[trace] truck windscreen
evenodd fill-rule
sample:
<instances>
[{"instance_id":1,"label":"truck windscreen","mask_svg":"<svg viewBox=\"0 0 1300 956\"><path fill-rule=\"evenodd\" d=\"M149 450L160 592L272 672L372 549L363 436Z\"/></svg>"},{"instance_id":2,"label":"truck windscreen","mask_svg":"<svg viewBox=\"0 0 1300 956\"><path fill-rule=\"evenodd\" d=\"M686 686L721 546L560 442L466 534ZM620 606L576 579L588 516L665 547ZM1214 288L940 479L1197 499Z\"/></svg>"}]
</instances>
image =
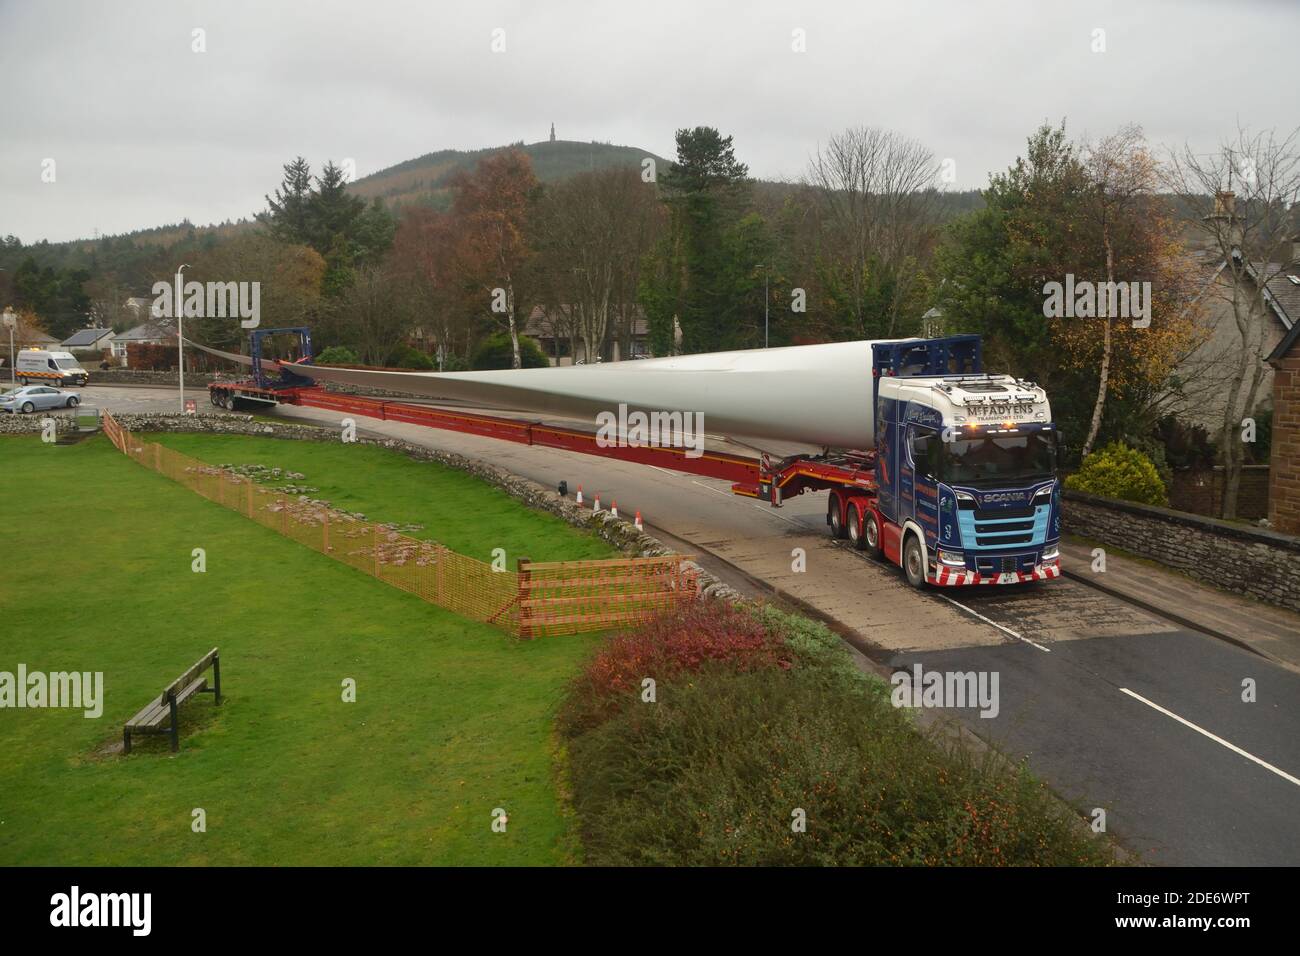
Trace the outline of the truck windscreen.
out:
<instances>
[{"instance_id":1,"label":"truck windscreen","mask_svg":"<svg viewBox=\"0 0 1300 956\"><path fill-rule=\"evenodd\" d=\"M1054 432L1033 432L1020 435L994 436L960 440L943 444L942 478L952 484L978 484L989 480L1006 481L1041 479L1054 476L1056 467L1056 441Z\"/></svg>"}]
</instances>

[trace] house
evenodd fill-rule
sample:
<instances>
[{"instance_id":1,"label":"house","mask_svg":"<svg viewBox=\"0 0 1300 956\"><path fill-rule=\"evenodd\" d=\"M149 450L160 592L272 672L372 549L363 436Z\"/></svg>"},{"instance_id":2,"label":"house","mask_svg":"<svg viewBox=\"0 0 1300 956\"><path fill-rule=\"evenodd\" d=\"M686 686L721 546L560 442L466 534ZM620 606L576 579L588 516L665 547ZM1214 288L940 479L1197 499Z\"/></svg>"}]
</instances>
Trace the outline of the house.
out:
<instances>
[{"instance_id":1,"label":"house","mask_svg":"<svg viewBox=\"0 0 1300 956\"><path fill-rule=\"evenodd\" d=\"M1268 361L1274 372L1272 385L1273 425L1270 468L1269 521L1274 530L1293 535L1300 535L1300 322L1296 322L1268 356Z\"/></svg>"},{"instance_id":2,"label":"house","mask_svg":"<svg viewBox=\"0 0 1300 956\"><path fill-rule=\"evenodd\" d=\"M1289 255L1276 262L1246 262L1234 247L1232 264L1212 249L1192 253L1203 278L1196 298L1201 343L1175 370L1183 385L1185 404L1178 416L1186 422L1203 426L1213 436L1222 428L1228 398L1239 371L1243 345L1233 305L1234 294L1239 303L1262 301L1261 310L1250 310L1246 341L1248 350L1262 360L1272 353L1300 320L1300 235L1290 240ZM1257 406L1268 402L1274 369L1265 364L1256 401ZM1216 217L1232 219L1232 194L1226 193L1218 197L1225 212L1216 212ZM1244 417L1252 414L1256 408L1237 410Z\"/></svg>"},{"instance_id":3,"label":"house","mask_svg":"<svg viewBox=\"0 0 1300 956\"><path fill-rule=\"evenodd\" d=\"M152 316L152 306L155 299L148 297L130 297L125 300L124 309L131 312L136 321Z\"/></svg>"},{"instance_id":4,"label":"house","mask_svg":"<svg viewBox=\"0 0 1300 956\"><path fill-rule=\"evenodd\" d=\"M58 340L39 329L25 322L21 314L16 319L12 342L15 355L19 351L32 348L47 349L57 349L59 345ZM0 327L0 366L8 370L10 361L9 340L6 328Z\"/></svg>"},{"instance_id":5,"label":"house","mask_svg":"<svg viewBox=\"0 0 1300 956\"><path fill-rule=\"evenodd\" d=\"M79 330L62 342L59 347L65 351L101 351L109 348L114 334L111 328L89 328Z\"/></svg>"},{"instance_id":6,"label":"house","mask_svg":"<svg viewBox=\"0 0 1300 956\"><path fill-rule=\"evenodd\" d=\"M573 351L577 349L579 361L583 358L582 342L573 306L546 307L538 305L531 310L522 330L523 334L535 340L553 365L572 365L574 360ZM649 324L642 308L634 304L625 320L630 341L629 355L623 356L619 341L620 314L617 308L611 307L607 333L606 352L612 360L650 357L649 338Z\"/></svg>"},{"instance_id":7,"label":"house","mask_svg":"<svg viewBox=\"0 0 1300 956\"><path fill-rule=\"evenodd\" d=\"M115 361L125 366L128 359L130 345L176 345L175 332L165 322L147 321L112 337L111 344L112 354Z\"/></svg>"}]
</instances>

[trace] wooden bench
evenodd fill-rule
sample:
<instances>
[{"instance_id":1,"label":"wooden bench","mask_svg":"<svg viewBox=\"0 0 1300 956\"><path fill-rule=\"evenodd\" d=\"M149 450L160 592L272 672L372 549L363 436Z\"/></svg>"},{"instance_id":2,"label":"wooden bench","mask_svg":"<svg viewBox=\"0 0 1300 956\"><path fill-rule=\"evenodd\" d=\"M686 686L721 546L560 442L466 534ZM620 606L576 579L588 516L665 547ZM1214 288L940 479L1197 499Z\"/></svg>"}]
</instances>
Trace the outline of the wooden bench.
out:
<instances>
[{"instance_id":1,"label":"wooden bench","mask_svg":"<svg viewBox=\"0 0 1300 956\"><path fill-rule=\"evenodd\" d=\"M124 754L131 753L131 734L170 734L172 751L177 752L179 748L178 708L197 693L214 693L217 706L221 704L221 686L218 648L214 648L164 689L161 695L125 723L123 736ZM208 688L206 678L200 675L210 667L212 670L213 686Z\"/></svg>"}]
</instances>

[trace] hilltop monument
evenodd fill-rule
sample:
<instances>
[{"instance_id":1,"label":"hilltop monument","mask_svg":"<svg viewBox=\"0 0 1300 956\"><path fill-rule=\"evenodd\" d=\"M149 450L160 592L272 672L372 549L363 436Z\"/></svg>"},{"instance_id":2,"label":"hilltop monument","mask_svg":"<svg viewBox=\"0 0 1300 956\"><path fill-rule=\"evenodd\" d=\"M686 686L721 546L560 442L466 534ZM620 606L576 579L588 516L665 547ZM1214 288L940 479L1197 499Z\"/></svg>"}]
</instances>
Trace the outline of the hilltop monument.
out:
<instances>
[{"instance_id":1,"label":"hilltop monument","mask_svg":"<svg viewBox=\"0 0 1300 956\"><path fill-rule=\"evenodd\" d=\"M556 141L556 136L554 124L552 122L550 130L549 141L553 143Z\"/></svg>"}]
</instances>

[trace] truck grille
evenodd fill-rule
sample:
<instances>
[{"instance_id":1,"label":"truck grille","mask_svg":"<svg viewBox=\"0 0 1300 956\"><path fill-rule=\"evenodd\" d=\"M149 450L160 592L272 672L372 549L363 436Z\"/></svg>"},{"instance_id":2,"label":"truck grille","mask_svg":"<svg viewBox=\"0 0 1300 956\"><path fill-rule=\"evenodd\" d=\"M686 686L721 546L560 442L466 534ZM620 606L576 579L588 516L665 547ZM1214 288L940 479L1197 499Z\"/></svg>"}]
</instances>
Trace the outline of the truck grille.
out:
<instances>
[{"instance_id":1,"label":"truck grille","mask_svg":"<svg viewBox=\"0 0 1300 956\"><path fill-rule=\"evenodd\" d=\"M1019 508L1009 508L993 510L975 509L974 517L977 522L1004 519L1032 518L1035 510L1033 506Z\"/></svg>"}]
</instances>

